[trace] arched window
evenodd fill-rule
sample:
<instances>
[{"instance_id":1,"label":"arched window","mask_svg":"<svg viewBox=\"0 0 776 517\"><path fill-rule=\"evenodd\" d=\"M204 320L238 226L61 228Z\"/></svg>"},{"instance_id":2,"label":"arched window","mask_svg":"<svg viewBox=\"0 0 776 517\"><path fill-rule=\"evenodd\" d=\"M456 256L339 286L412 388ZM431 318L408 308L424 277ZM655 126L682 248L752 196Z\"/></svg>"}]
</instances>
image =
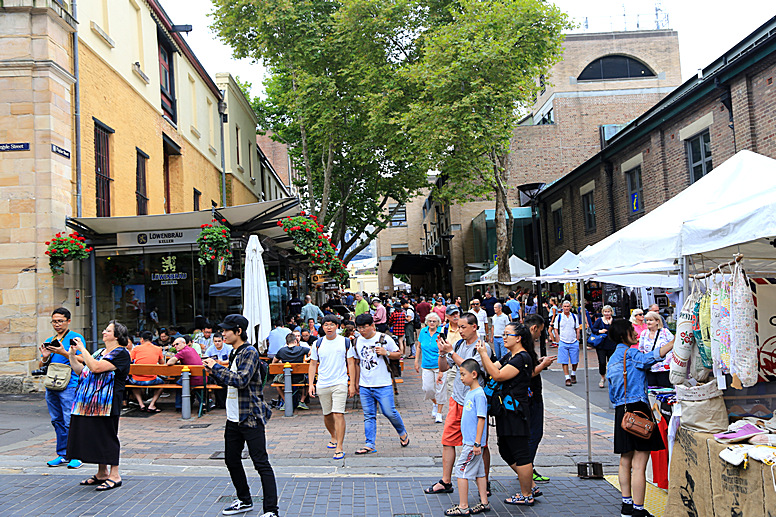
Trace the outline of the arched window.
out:
<instances>
[{"instance_id":1,"label":"arched window","mask_svg":"<svg viewBox=\"0 0 776 517\"><path fill-rule=\"evenodd\" d=\"M633 58L620 55L612 55L599 58L587 65L581 74L576 78L580 81L589 81L606 80L628 78L635 78L654 77L655 73L645 64Z\"/></svg>"}]
</instances>

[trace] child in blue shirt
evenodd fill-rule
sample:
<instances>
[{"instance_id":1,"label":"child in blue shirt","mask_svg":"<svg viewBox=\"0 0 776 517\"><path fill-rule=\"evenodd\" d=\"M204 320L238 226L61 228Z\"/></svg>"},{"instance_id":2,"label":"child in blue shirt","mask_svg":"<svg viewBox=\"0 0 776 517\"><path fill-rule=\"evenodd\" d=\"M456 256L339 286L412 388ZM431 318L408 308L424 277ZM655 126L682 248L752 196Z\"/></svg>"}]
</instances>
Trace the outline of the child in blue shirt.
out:
<instances>
[{"instance_id":1,"label":"child in blue shirt","mask_svg":"<svg viewBox=\"0 0 776 517\"><path fill-rule=\"evenodd\" d=\"M488 502L486 473L481 449L486 446L487 434L487 400L484 392L479 383L479 379L483 374L477 361L473 359L467 359L461 364L460 371L461 380L469 389L464 401L461 419L461 430L463 441L460 455L455 466L454 473L457 478L459 497L459 504L445 511L445 515L451 516L477 514L491 510ZM469 509L468 498L468 483L469 479L476 480L481 503Z\"/></svg>"}]
</instances>

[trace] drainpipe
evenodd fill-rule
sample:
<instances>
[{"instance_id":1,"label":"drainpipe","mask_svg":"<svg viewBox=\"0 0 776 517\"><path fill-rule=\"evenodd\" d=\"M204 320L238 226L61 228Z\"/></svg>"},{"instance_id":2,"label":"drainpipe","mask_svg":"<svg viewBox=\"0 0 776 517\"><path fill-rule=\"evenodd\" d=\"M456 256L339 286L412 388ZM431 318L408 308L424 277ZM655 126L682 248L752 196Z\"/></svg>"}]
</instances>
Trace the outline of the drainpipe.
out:
<instances>
[{"instance_id":1,"label":"drainpipe","mask_svg":"<svg viewBox=\"0 0 776 517\"><path fill-rule=\"evenodd\" d=\"M81 131L80 94L79 61L78 25L73 34L73 63L75 81L74 86L74 109L75 131L75 149L76 183L76 213L77 217L82 217L82 188L81 165ZM71 5L73 18L77 21L77 0L72 0Z\"/></svg>"},{"instance_id":2,"label":"drainpipe","mask_svg":"<svg viewBox=\"0 0 776 517\"><path fill-rule=\"evenodd\" d=\"M604 168L607 178L608 195L609 209L611 221L611 232L613 233L617 231L614 198L614 180L613 163L610 161L604 161Z\"/></svg>"},{"instance_id":3,"label":"drainpipe","mask_svg":"<svg viewBox=\"0 0 776 517\"><path fill-rule=\"evenodd\" d=\"M225 147L224 124L227 119L226 110L227 106L225 100L221 100L218 104L218 108L220 119L220 132L221 154L221 206L226 208L226 183L225 160ZM225 99L225 90L221 90L221 94Z\"/></svg>"},{"instance_id":4,"label":"drainpipe","mask_svg":"<svg viewBox=\"0 0 776 517\"><path fill-rule=\"evenodd\" d=\"M98 347L97 345L98 341L97 328L98 324L97 319L96 279L96 267L95 252L94 250L89 254L90 288L91 295L90 298L91 328L92 352L96 351Z\"/></svg>"}]
</instances>

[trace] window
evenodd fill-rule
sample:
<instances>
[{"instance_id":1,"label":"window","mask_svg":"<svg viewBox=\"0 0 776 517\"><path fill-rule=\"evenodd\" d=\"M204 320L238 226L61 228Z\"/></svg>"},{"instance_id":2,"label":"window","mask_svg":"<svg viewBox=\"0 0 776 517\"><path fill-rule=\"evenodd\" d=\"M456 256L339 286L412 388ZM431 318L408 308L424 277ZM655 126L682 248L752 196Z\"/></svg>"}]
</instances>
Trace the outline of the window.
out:
<instances>
[{"instance_id":1,"label":"window","mask_svg":"<svg viewBox=\"0 0 776 517\"><path fill-rule=\"evenodd\" d=\"M174 79L173 51L170 44L166 41L166 37L160 37L159 50L160 76L161 101L164 114L174 122L176 121L176 112Z\"/></svg>"},{"instance_id":2,"label":"window","mask_svg":"<svg viewBox=\"0 0 776 517\"><path fill-rule=\"evenodd\" d=\"M94 132L95 162L96 186L96 213L97 217L110 217L110 170L109 137L113 130L102 124L95 121Z\"/></svg>"},{"instance_id":3,"label":"window","mask_svg":"<svg viewBox=\"0 0 776 517\"><path fill-rule=\"evenodd\" d=\"M545 78L544 74L541 74L540 77L539 81L540 87L540 94L544 94L546 91L546 87Z\"/></svg>"},{"instance_id":4,"label":"window","mask_svg":"<svg viewBox=\"0 0 776 517\"><path fill-rule=\"evenodd\" d=\"M552 217L555 239L557 243L563 243L563 235L562 212L562 208L558 208L552 211Z\"/></svg>"},{"instance_id":5,"label":"window","mask_svg":"<svg viewBox=\"0 0 776 517\"><path fill-rule=\"evenodd\" d=\"M711 153L710 138L709 130L707 130L692 138L686 142L688 159L690 168L691 183L697 181L713 169Z\"/></svg>"},{"instance_id":6,"label":"window","mask_svg":"<svg viewBox=\"0 0 776 517\"><path fill-rule=\"evenodd\" d=\"M141 150L136 148L137 155L136 172L136 193L137 215L148 215L148 202L146 182L146 167L149 156Z\"/></svg>"},{"instance_id":7,"label":"window","mask_svg":"<svg viewBox=\"0 0 776 517\"><path fill-rule=\"evenodd\" d=\"M188 77L190 92L191 102L191 121L193 128L198 128L197 104L196 93L196 83L193 77L190 74Z\"/></svg>"},{"instance_id":8,"label":"window","mask_svg":"<svg viewBox=\"0 0 776 517\"><path fill-rule=\"evenodd\" d=\"M254 177L252 165L253 159L252 148L252 144L249 140L248 145L248 156L249 178L252 180L256 179Z\"/></svg>"},{"instance_id":9,"label":"window","mask_svg":"<svg viewBox=\"0 0 776 517\"><path fill-rule=\"evenodd\" d=\"M553 110L551 107L541 118L538 122L537 125L541 125L554 124L554 117Z\"/></svg>"},{"instance_id":10,"label":"window","mask_svg":"<svg viewBox=\"0 0 776 517\"><path fill-rule=\"evenodd\" d=\"M195 211L199 211L200 209L200 205L201 193L198 189L194 188L193 191L193 210Z\"/></svg>"},{"instance_id":11,"label":"window","mask_svg":"<svg viewBox=\"0 0 776 517\"><path fill-rule=\"evenodd\" d=\"M207 102L208 128L208 141L210 146L215 148L215 143L214 120L214 109L213 102L208 97Z\"/></svg>"},{"instance_id":12,"label":"window","mask_svg":"<svg viewBox=\"0 0 776 517\"><path fill-rule=\"evenodd\" d=\"M630 213L638 213L643 211L643 191L641 169L640 166L625 173L626 177L629 196Z\"/></svg>"},{"instance_id":13,"label":"window","mask_svg":"<svg viewBox=\"0 0 776 517\"><path fill-rule=\"evenodd\" d=\"M392 227L397 227L406 226L406 206L402 205L397 208L397 204L391 204L388 208L390 214L396 209L391 218L390 225Z\"/></svg>"},{"instance_id":14,"label":"window","mask_svg":"<svg viewBox=\"0 0 776 517\"><path fill-rule=\"evenodd\" d=\"M236 161L237 165L240 165L240 144L239 146L240 138L240 130L239 126L235 126L236 132Z\"/></svg>"},{"instance_id":15,"label":"window","mask_svg":"<svg viewBox=\"0 0 776 517\"><path fill-rule=\"evenodd\" d=\"M581 74L578 76L577 80L582 81L593 81L617 79L655 77L654 72L645 64L633 58L619 55L613 55L600 58L595 60L585 67Z\"/></svg>"},{"instance_id":16,"label":"window","mask_svg":"<svg viewBox=\"0 0 776 517\"><path fill-rule=\"evenodd\" d=\"M596 227L594 197L594 190L582 195L582 204L584 216L585 228L586 231L591 232L595 231Z\"/></svg>"}]
</instances>

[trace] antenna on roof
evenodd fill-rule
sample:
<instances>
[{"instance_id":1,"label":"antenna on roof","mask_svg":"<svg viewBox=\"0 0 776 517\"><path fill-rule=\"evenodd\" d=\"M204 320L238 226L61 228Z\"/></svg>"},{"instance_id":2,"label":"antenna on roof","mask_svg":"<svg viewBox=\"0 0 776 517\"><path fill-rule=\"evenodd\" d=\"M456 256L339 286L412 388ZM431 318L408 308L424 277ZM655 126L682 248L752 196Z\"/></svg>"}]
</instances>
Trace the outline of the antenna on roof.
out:
<instances>
[{"instance_id":1,"label":"antenna on roof","mask_svg":"<svg viewBox=\"0 0 776 517\"><path fill-rule=\"evenodd\" d=\"M655 0L655 16L656 30L668 29L669 27L668 13L663 9L661 0Z\"/></svg>"}]
</instances>

